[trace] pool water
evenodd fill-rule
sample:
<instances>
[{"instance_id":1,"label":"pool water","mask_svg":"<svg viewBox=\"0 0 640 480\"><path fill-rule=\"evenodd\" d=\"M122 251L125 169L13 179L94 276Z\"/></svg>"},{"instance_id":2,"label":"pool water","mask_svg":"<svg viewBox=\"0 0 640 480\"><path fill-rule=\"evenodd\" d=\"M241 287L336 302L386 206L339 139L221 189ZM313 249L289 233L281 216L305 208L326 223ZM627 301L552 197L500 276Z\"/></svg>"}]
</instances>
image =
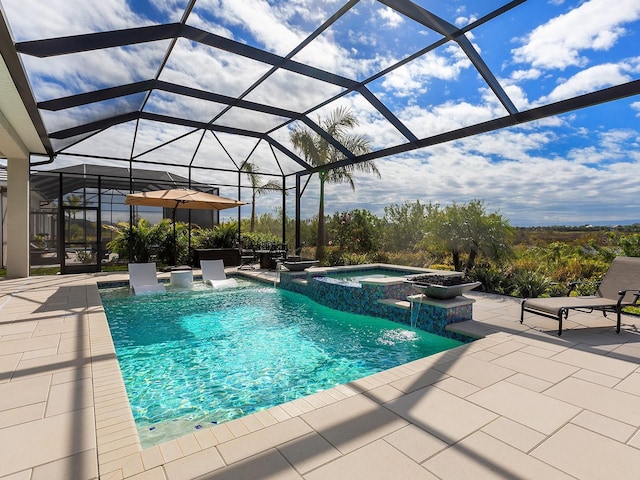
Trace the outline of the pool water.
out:
<instances>
[{"instance_id":1,"label":"pool water","mask_svg":"<svg viewBox=\"0 0 640 480\"><path fill-rule=\"evenodd\" d=\"M142 443L145 447L215 424L224 422L347 382L460 345L457 341L420 331L383 319L346 313L322 306L302 295L239 279L240 287L215 290L196 284L191 290L176 290L161 294L132 296L126 287L100 290L130 402Z\"/></svg>"},{"instance_id":2,"label":"pool water","mask_svg":"<svg viewBox=\"0 0 640 480\"><path fill-rule=\"evenodd\" d=\"M370 278L387 278L391 277L400 279L410 276L416 275L416 272L406 272L387 269L373 268L372 269L360 270L344 271L336 273L332 273L326 277L321 277L334 283L338 283L347 285L352 284L356 285L360 284L362 280Z\"/></svg>"}]
</instances>

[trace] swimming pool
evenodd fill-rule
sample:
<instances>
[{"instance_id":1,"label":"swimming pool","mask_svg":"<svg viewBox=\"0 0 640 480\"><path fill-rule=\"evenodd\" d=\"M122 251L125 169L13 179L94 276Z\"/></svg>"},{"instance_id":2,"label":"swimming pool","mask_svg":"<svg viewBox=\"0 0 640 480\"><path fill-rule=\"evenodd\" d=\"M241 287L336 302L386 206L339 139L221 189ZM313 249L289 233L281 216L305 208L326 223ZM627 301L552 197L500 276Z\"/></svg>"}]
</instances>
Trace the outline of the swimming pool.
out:
<instances>
[{"instance_id":1,"label":"swimming pool","mask_svg":"<svg viewBox=\"0 0 640 480\"><path fill-rule=\"evenodd\" d=\"M387 278L401 280L416 274L415 272L402 271L379 268L373 268L369 269L361 269L355 270L339 271L325 275L318 276L314 278L330 282L338 283L346 285L351 285L358 286L365 280L370 279L374 280L387 279Z\"/></svg>"},{"instance_id":2,"label":"swimming pool","mask_svg":"<svg viewBox=\"0 0 640 480\"><path fill-rule=\"evenodd\" d=\"M214 291L196 285L190 290L178 290L156 295L130 296L127 288L103 289L101 293L133 413L143 446L147 447L213 424L224 422L460 345L460 342L406 327L383 319L346 313L319 305L303 295L239 279L240 287Z\"/></svg>"}]
</instances>

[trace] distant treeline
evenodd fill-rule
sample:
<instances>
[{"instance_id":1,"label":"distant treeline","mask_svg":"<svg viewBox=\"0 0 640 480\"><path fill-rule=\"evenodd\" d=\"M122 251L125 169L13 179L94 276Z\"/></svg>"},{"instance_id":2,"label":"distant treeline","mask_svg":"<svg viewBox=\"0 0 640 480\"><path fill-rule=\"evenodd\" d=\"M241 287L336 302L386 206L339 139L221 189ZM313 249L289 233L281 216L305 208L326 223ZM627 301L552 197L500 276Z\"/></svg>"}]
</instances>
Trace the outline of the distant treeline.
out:
<instances>
[{"instance_id":1,"label":"distant treeline","mask_svg":"<svg viewBox=\"0 0 640 480\"><path fill-rule=\"evenodd\" d=\"M629 234L640 233L640 222L628 225L602 226L585 225L576 226L515 227L514 244L542 245L555 242L572 243L588 243L590 239L600 243L614 234Z\"/></svg>"}]
</instances>

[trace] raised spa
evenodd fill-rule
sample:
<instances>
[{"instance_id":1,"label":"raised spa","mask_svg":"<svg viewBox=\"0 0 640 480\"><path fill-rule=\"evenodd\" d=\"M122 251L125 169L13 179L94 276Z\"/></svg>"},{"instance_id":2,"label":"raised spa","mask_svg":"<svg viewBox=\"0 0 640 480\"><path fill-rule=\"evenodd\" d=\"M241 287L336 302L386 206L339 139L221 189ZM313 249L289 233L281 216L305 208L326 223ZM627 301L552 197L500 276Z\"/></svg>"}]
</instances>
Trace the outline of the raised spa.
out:
<instances>
[{"instance_id":1,"label":"raised spa","mask_svg":"<svg viewBox=\"0 0 640 480\"><path fill-rule=\"evenodd\" d=\"M317 268L310 268L302 272L281 272L279 286L284 289L301 293L321 304L338 310L390 319L396 322L416 327L443 336L458 337L446 329L447 325L472 319L472 299L463 296L447 299L430 298L417 291L409 280L412 276L430 274L461 276L459 272L397 266L382 264L369 264L353 266Z\"/></svg>"}]
</instances>

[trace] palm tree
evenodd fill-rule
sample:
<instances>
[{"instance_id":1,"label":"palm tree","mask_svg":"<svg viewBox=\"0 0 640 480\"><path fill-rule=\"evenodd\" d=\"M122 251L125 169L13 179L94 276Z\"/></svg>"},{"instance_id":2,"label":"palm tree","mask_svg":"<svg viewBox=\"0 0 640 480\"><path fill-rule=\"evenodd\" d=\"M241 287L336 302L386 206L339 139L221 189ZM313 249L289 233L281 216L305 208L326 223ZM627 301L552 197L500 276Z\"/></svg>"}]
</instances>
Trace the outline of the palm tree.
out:
<instances>
[{"instance_id":1,"label":"palm tree","mask_svg":"<svg viewBox=\"0 0 640 480\"><path fill-rule=\"evenodd\" d=\"M83 196L75 194L68 194L63 203L69 215L68 226L68 242L72 241L71 235L72 228L72 224L75 224L76 216L78 212L81 205L83 200Z\"/></svg>"},{"instance_id":2,"label":"palm tree","mask_svg":"<svg viewBox=\"0 0 640 480\"><path fill-rule=\"evenodd\" d=\"M330 167L319 172L320 184L320 198L319 202L316 259L324 259L325 233L324 200L324 186L326 182L333 183L348 183L355 192L354 172L359 171L376 174L380 179L380 173L373 161L367 161L331 169ZM318 125L355 155L361 155L370 151L370 141L366 136L353 134L347 131L358 125L358 121L354 114L346 107L338 107L330 113L327 117L318 119ZM299 126L294 128L290 135L290 139L295 149L301 152L308 163L315 167L324 166L345 158L342 152L337 149L324 138L317 133L303 126Z\"/></svg>"},{"instance_id":3,"label":"palm tree","mask_svg":"<svg viewBox=\"0 0 640 480\"><path fill-rule=\"evenodd\" d=\"M255 222L255 213L256 197L265 193L270 190L282 190L282 186L278 181L271 180L266 183L261 183L261 176L258 168L254 163L246 162L241 169L244 173L246 173L251 183L252 193L250 228L250 232L254 232Z\"/></svg>"}]
</instances>

